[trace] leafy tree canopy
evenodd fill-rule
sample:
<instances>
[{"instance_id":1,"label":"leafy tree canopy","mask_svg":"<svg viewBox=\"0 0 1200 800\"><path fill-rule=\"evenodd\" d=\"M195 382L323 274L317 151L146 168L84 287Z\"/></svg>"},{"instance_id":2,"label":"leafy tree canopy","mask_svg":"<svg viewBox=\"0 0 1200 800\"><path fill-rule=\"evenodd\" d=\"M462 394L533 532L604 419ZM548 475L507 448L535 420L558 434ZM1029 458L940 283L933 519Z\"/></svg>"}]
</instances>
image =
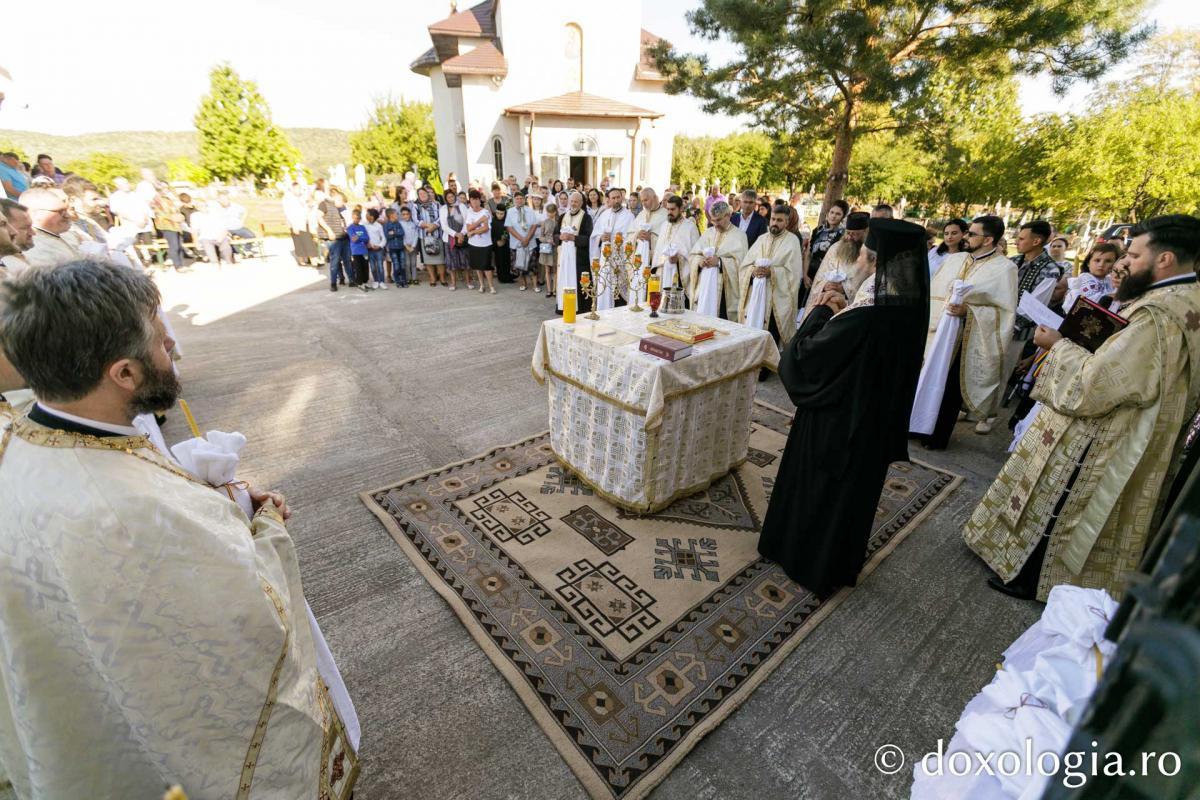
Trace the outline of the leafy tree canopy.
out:
<instances>
[{"instance_id":1,"label":"leafy tree canopy","mask_svg":"<svg viewBox=\"0 0 1200 800\"><path fill-rule=\"evenodd\" d=\"M59 167L65 172L77 174L89 180L102 190L109 191L113 188L115 180L120 177L131 178L136 174L136 169L124 156L114 153L94 152L81 159L69 161Z\"/></svg>"},{"instance_id":2,"label":"leafy tree canopy","mask_svg":"<svg viewBox=\"0 0 1200 800\"><path fill-rule=\"evenodd\" d=\"M297 162L300 156L282 131L273 123L268 105L254 81L242 79L228 63L214 66L210 73L210 91L201 100L194 119L199 141L200 166L214 178L228 180L250 177L263 181L277 177L282 169Z\"/></svg>"},{"instance_id":3,"label":"leafy tree canopy","mask_svg":"<svg viewBox=\"0 0 1200 800\"><path fill-rule=\"evenodd\" d=\"M431 104L387 97L376 100L374 108L362 129L350 134L351 161L363 164L368 172L375 175L402 174L416 166L422 178L438 175L437 149Z\"/></svg>"}]
</instances>

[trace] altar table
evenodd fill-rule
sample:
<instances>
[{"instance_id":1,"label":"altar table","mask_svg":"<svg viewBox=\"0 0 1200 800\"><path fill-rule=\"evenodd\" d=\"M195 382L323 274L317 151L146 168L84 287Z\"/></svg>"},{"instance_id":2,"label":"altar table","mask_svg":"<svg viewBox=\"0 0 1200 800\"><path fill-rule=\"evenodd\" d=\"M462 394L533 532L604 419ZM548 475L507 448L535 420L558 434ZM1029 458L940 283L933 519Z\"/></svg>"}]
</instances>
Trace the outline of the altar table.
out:
<instances>
[{"instance_id":1,"label":"altar table","mask_svg":"<svg viewBox=\"0 0 1200 800\"><path fill-rule=\"evenodd\" d=\"M768 332L688 311L681 315L660 315L659 320L680 319L718 329L717 337L693 346L693 354L673 363L639 351L640 338L647 335L648 310L637 313L621 307L600 312L598 322L580 315L571 327L559 319L543 322L532 357L533 376L548 388L550 440L555 456L599 496L630 511L650 514L702 489L746 460L754 396L760 368L777 369L780 353Z\"/></svg>"}]
</instances>

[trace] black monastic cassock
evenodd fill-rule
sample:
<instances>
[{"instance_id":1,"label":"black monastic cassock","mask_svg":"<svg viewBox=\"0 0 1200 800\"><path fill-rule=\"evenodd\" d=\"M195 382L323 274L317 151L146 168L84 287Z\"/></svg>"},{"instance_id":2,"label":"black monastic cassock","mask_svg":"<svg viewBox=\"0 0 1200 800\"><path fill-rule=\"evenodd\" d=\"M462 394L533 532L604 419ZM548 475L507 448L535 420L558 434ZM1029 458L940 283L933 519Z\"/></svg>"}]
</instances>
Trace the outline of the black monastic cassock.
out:
<instances>
[{"instance_id":1,"label":"black monastic cassock","mask_svg":"<svg viewBox=\"0 0 1200 800\"><path fill-rule=\"evenodd\" d=\"M781 565L790 578L823 598L854 584L863 565L879 499L890 462L907 460L908 425L926 340L929 299L929 282L924 228L901 220L871 219L866 247L876 253L875 304L848 309L835 316L828 306L814 307L781 355L780 377L797 409L775 481L759 544L760 555Z\"/></svg>"},{"instance_id":2,"label":"black monastic cassock","mask_svg":"<svg viewBox=\"0 0 1200 800\"><path fill-rule=\"evenodd\" d=\"M593 222L590 214L583 208L580 230L576 232L575 246L577 311L581 313L592 311L592 300L583 294L578 280L580 273L591 271L589 256L590 251L589 242L593 227ZM561 229L567 214L559 214L554 234L556 243L560 243Z\"/></svg>"}]
</instances>

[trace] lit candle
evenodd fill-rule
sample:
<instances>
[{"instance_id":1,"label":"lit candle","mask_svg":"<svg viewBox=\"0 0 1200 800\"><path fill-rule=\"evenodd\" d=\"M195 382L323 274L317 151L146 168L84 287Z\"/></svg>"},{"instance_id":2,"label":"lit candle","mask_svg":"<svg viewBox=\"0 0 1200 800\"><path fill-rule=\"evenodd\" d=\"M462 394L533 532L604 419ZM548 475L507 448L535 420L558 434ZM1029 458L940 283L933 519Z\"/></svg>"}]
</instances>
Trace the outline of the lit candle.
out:
<instances>
[{"instance_id":1,"label":"lit candle","mask_svg":"<svg viewBox=\"0 0 1200 800\"><path fill-rule=\"evenodd\" d=\"M590 284L591 280L590 273L586 272L582 272L580 276L580 282L582 286L586 287Z\"/></svg>"},{"instance_id":2,"label":"lit candle","mask_svg":"<svg viewBox=\"0 0 1200 800\"><path fill-rule=\"evenodd\" d=\"M575 289L563 289L563 321L567 324L574 324L576 320L577 298Z\"/></svg>"},{"instance_id":3,"label":"lit candle","mask_svg":"<svg viewBox=\"0 0 1200 800\"><path fill-rule=\"evenodd\" d=\"M649 267L647 267L642 270L643 278L648 282L651 276L651 271Z\"/></svg>"}]
</instances>

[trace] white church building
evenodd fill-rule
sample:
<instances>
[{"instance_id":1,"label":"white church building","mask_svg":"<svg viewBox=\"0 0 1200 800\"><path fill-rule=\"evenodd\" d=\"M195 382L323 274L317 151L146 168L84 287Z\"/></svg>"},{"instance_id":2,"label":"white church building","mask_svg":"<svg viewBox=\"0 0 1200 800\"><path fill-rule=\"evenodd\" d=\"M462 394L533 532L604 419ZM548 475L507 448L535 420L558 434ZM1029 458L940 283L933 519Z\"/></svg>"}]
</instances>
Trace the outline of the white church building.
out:
<instances>
[{"instance_id":1,"label":"white church building","mask_svg":"<svg viewBox=\"0 0 1200 800\"><path fill-rule=\"evenodd\" d=\"M612 185L632 188L643 184L665 190L670 176L674 133L668 112L682 100L664 93L665 78L654 65L647 51L659 38L641 28L641 0L610 0L582 3L523 0L487 0L460 12L451 2L451 15L428 27L433 46L410 65L412 70L431 79L439 164L442 176L455 172L462 187L475 180L486 188L496 177L537 175L543 184L574 177L577 182L599 185L605 176Z\"/></svg>"}]
</instances>

